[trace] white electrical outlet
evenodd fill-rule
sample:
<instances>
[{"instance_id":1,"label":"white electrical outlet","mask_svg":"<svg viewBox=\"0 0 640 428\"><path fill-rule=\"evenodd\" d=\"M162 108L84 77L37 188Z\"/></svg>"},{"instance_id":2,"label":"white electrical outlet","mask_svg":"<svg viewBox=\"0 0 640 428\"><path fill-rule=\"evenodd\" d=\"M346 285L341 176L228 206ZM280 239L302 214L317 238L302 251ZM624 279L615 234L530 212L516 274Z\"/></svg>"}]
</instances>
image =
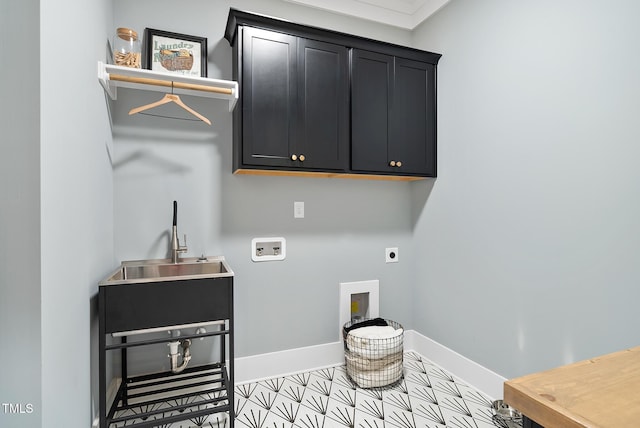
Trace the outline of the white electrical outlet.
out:
<instances>
[{"instance_id":1,"label":"white electrical outlet","mask_svg":"<svg viewBox=\"0 0 640 428\"><path fill-rule=\"evenodd\" d=\"M299 201L295 201L294 204L294 218L304 218L305 215L304 210L304 202Z\"/></svg>"},{"instance_id":2,"label":"white electrical outlet","mask_svg":"<svg viewBox=\"0 0 640 428\"><path fill-rule=\"evenodd\" d=\"M385 248L385 262L388 263L396 263L400 260L399 259L398 247L393 247L389 248Z\"/></svg>"}]
</instances>

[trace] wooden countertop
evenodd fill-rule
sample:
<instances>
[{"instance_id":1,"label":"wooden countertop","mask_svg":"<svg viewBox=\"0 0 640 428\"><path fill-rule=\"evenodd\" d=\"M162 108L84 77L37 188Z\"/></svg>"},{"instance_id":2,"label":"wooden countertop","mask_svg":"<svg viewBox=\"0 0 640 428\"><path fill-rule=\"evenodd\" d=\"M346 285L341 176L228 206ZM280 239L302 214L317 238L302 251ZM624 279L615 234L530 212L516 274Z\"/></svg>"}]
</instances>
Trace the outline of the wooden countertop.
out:
<instances>
[{"instance_id":1,"label":"wooden countertop","mask_svg":"<svg viewBox=\"0 0 640 428\"><path fill-rule=\"evenodd\" d=\"M605 428L636 427L640 426L640 346L610 354L541 372L506 381L504 385L504 402L546 428L560 427L565 428L591 427Z\"/></svg>"}]
</instances>

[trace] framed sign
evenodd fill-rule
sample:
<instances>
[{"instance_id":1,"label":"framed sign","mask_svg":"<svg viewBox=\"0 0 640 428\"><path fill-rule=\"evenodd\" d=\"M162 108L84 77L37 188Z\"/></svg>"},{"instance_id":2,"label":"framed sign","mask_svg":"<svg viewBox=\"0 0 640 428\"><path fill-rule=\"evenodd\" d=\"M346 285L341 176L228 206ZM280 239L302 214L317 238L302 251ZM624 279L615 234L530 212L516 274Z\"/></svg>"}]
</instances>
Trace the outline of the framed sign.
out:
<instances>
[{"instance_id":1,"label":"framed sign","mask_svg":"<svg viewBox=\"0 0 640 428\"><path fill-rule=\"evenodd\" d=\"M192 36L147 28L145 30L145 43L144 68L154 71L200 77L207 77L207 39L203 37Z\"/></svg>"}]
</instances>

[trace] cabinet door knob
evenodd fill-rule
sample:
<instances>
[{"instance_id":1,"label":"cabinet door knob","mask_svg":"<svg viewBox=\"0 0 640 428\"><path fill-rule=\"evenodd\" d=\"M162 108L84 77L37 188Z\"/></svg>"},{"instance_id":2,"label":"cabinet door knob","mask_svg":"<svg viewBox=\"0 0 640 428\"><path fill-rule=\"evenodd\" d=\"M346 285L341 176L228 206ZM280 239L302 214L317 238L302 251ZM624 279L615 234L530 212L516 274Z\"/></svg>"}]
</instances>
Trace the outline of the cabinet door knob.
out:
<instances>
[{"instance_id":1,"label":"cabinet door knob","mask_svg":"<svg viewBox=\"0 0 640 428\"><path fill-rule=\"evenodd\" d=\"M297 155L293 154L292 156L291 154L291 159L292 161L296 161L298 159Z\"/></svg>"},{"instance_id":2,"label":"cabinet door knob","mask_svg":"<svg viewBox=\"0 0 640 428\"><path fill-rule=\"evenodd\" d=\"M299 161L302 162L304 162L306 158L305 157L302 153L299 157Z\"/></svg>"},{"instance_id":3,"label":"cabinet door knob","mask_svg":"<svg viewBox=\"0 0 640 428\"><path fill-rule=\"evenodd\" d=\"M397 161L396 164L397 167L401 167L402 166L402 162L401 161Z\"/></svg>"},{"instance_id":4,"label":"cabinet door knob","mask_svg":"<svg viewBox=\"0 0 640 428\"><path fill-rule=\"evenodd\" d=\"M396 166L396 162L392 160L392 162L391 160L389 164L391 167L395 167Z\"/></svg>"}]
</instances>

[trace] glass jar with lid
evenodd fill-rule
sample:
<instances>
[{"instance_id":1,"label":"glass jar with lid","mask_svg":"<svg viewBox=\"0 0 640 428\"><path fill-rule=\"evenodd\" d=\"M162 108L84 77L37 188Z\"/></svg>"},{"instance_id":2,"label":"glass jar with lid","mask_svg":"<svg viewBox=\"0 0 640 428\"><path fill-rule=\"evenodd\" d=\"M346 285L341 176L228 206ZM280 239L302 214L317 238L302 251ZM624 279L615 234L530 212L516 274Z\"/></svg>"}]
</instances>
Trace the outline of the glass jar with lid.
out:
<instances>
[{"instance_id":1,"label":"glass jar with lid","mask_svg":"<svg viewBox=\"0 0 640 428\"><path fill-rule=\"evenodd\" d=\"M114 65L136 68L141 68L141 44L137 32L131 29L123 27L119 27L116 31L113 42Z\"/></svg>"}]
</instances>

